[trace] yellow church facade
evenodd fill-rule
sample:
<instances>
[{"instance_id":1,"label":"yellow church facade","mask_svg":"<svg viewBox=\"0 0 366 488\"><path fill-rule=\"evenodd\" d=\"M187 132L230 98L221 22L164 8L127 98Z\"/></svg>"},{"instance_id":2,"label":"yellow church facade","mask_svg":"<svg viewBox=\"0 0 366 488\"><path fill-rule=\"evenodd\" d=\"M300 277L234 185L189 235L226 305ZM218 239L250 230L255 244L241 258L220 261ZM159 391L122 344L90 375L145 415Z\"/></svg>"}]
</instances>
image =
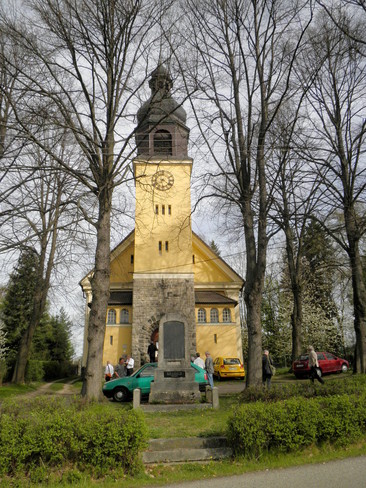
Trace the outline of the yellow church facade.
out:
<instances>
[{"instance_id":1,"label":"yellow church facade","mask_svg":"<svg viewBox=\"0 0 366 488\"><path fill-rule=\"evenodd\" d=\"M136 195L135 228L111 253L110 295L106 320L106 328L103 352L103 364L108 360L115 365L121 355L133 355L137 367L148 360L147 349L150 342L159 342L159 321L168 313L180 314L189 328L189 351L192 356L197 350L203 357L206 350L214 357L221 356L238 357L243 360L239 306L239 297L244 280L198 236L191 230L191 176L193 161L187 154L189 132L184 109L175 102L170 93L172 82L165 68L160 67L152 73L150 84L152 92L151 98L142 106L137 115L139 125L136 131L138 153L133 163ZM91 272L81 282L86 302L83 364L86 360L89 305L92 299L90 282Z\"/></svg>"}]
</instances>

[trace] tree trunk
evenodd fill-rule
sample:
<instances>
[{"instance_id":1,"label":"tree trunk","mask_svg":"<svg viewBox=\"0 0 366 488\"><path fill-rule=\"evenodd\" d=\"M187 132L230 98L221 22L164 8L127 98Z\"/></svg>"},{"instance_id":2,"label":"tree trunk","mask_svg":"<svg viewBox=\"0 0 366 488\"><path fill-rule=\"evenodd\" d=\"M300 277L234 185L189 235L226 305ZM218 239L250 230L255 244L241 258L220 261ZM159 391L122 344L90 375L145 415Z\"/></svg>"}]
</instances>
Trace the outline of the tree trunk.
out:
<instances>
[{"instance_id":1,"label":"tree trunk","mask_svg":"<svg viewBox=\"0 0 366 488\"><path fill-rule=\"evenodd\" d=\"M87 340L88 342L88 347L85 376L85 388L83 389L85 396L88 400L98 400L102 398L103 360L103 351L106 323L106 316L109 297L110 275L110 223L112 196L112 191L107 188L101 191L99 202L99 215L97 231L97 245L95 257L95 266L93 278L91 279L92 295L92 299Z\"/></svg>"},{"instance_id":2,"label":"tree trunk","mask_svg":"<svg viewBox=\"0 0 366 488\"><path fill-rule=\"evenodd\" d=\"M243 215L247 255L247 265L246 280L244 288L244 300L246 305L247 311L248 343L248 360L246 382L246 386L259 386L262 382L262 339L261 316L262 294L263 294L266 256L266 246L260 246L260 236L258 236L258 254L256 251L256 245L252 215L250 207L250 202L247 202L246 211Z\"/></svg>"},{"instance_id":3,"label":"tree trunk","mask_svg":"<svg viewBox=\"0 0 366 488\"><path fill-rule=\"evenodd\" d=\"M246 382L246 386L259 386L262 382L262 344L261 321L261 311L262 293L257 291L259 289L253 289L250 291L244 290L244 298L247 309L248 342L248 360Z\"/></svg>"},{"instance_id":4,"label":"tree trunk","mask_svg":"<svg viewBox=\"0 0 366 488\"><path fill-rule=\"evenodd\" d=\"M31 319L21 341L16 364L13 374L12 383L24 383L26 367L32 343L33 335L41 320L46 308L47 298L50 285L51 275L53 269L55 257L58 234L58 225L60 214L60 208L62 196L62 186L59 181L58 185L56 199L54 205L54 212L51 230L48 230L48 226L43 214L43 231L41 235L41 251L39 263L37 286L33 300L33 311ZM48 261L47 259L47 252L49 250ZM48 248L49 241L52 243ZM45 266L46 260L48 265Z\"/></svg>"},{"instance_id":5,"label":"tree trunk","mask_svg":"<svg viewBox=\"0 0 366 488\"><path fill-rule=\"evenodd\" d=\"M349 253L352 275L353 298L354 316L354 326L356 338L354 369L354 373L366 373L366 290L363 275L362 265L357 241L349 236L350 249Z\"/></svg>"}]
</instances>

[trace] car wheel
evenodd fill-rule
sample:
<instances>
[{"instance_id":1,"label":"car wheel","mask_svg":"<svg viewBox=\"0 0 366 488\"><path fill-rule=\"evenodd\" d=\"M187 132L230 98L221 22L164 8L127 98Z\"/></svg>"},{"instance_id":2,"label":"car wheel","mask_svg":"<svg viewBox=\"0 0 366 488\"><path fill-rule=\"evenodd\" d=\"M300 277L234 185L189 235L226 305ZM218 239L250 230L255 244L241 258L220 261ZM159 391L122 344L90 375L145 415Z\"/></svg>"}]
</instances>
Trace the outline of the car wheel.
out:
<instances>
[{"instance_id":1,"label":"car wheel","mask_svg":"<svg viewBox=\"0 0 366 488\"><path fill-rule=\"evenodd\" d=\"M217 376L217 380L219 381L222 381L222 378L220 374L218 372Z\"/></svg>"},{"instance_id":2,"label":"car wheel","mask_svg":"<svg viewBox=\"0 0 366 488\"><path fill-rule=\"evenodd\" d=\"M113 397L114 401L119 402L124 402L128 400L128 391L126 388L122 387L116 387L113 391Z\"/></svg>"},{"instance_id":3,"label":"car wheel","mask_svg":"<svg viewBox=\"0 0 366 488\"><path fill-rule=\"evenodd\" d=\"M344 374L345 373L348 371L348 368L346 364L342 364L341 370Z\"/></svg>"},{"instance_id":4,"label":"car wheel","mask_svg":"<svg viewBox=\"0 0 366 488\"><path fill-rule=\"evenodd\" d=\"M297 379L301 379L302 377L302 375L298 374L295 373L296 380Z\"/></svg>"}]
</instances>

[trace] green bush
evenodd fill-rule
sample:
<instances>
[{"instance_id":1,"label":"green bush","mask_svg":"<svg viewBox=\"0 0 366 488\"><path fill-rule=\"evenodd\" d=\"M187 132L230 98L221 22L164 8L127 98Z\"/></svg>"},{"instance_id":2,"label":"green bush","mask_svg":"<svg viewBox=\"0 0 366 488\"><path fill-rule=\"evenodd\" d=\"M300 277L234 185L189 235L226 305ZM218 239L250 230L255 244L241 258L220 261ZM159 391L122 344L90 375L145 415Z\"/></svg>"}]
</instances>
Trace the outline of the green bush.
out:
<instances>
[{"instance_id":1,"label":"green bush","mask_svg":"<svg viewBox=\"0 0 366 488\"><path fill-rule=\"evenodd\" d=\"M319 397L328 397L345 394L361 394L366 391L366 379L365 375L359 375L350 377L343 381L337 380L330 380L326 382L325 386L320 386L316 384L306 383L303 382L294 384L273 384L270 390L260 387L249 387L244 390L239 397L239 401L245 403L261 401L268 402L280 401L296 397L310 398Z\"/></svg>"},{"instance_id":2,"label":"green bush","mask_svg":"<svg viewBox=\"0 0 366 488\"><path fill-rule=\"evenodd\" d=\"M314 443L320 444L324 441L346 445L366 433L366 414L364 406L366 399L366 391L361 394L347 395L308 399L302 398L292 398L286 401L269 403L261 402L239 405L229 419L227 436L235 454L244 456L248 458L257 458L270 450L285 452L297 450Z\"/></svg>"},{"instance_id":3,"label":"green bush","mask_svg":"<svg viewBox=\"0 0 366 488\"><path fill-rule=\"evenodd\" d=\"M46 381L51 380L66 378L73 376L77 374L77 369L74 364L70 361L46 361L43 363L44 373L44 378Z\"/></svg>"},{"instance_id":4,"label":"green bush","mask_svg":"<svg viewBox=\"0 0 366 488\"><path fill-rule=\"evenodd\" d=\"M140 469L140 451L146 447L147 430L141 413L131 410L123 410L116 415L112 410L83 405L81 401L69 403L63 398L47 398L41 397L19 403L8 401L3 403L0 408L0 475L28 474L32 472L38 478L48 471L42 468L54 468L61 469L72 466L80 470L87 468L99 475L117 467L122 468L125 473L134 473Z\"/></svg>"},{"instance_id":5,"label":"green bush","mask_svg":"<svg viewBox=\"0 0 366 488\"><path fill-rule=\"evenodd\" d=\"M43 380L44 378L44 374L43 361L37 360L28 360L25 373L25 383L39 382Z\"/></svg>"}]
</instances>

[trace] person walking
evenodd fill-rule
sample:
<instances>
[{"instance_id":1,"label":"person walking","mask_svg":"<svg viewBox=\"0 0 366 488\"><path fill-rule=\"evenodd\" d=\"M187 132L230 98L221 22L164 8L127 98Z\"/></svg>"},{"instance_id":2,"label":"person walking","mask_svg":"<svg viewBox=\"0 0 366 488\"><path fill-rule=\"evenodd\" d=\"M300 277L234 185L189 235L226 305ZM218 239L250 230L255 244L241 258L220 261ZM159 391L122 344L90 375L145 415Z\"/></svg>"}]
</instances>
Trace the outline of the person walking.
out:
<instances>
[{"instance_id":1,"label":"person walking","mask_svg":"<svg viewBox=\"0 0 366 488\"><path fill-rule=\"evenodd\" d=\"M318 367L319 369L319 364L316 352L315 353L314 347L310 345L311 346L308 346L309 359L310 375L310 379L313 384L315 379L319 381L322 384L324 384L324 380L322 378L319 374Z\"/></svg>"},{"instance_id":2,"label":"person walking","mask_svg":"<svg viewBox=\"0 0 366 488\"><path fill-rule=\"evenodd\" d=\"M213 360L209 352L207 352L205 353L206 357L205 364L205 368L207 375L210 387L212 388L214 387L213 380L213 375L214 371Z\"/></svg>"},{"instance_id":3,"label":"person walking","mask_svg":"<svg viewBox=\"0 0 366 488\"><path fill-rule=\"evenodd\" d=\"M272 361L270 357L269 352L268 350L265 350L263 354L262 361L262 378L263 386L267 386L267 389L270 389L271 385L271 381L273 374L273 368L272 370L273 365Z\"/></svg>"}]
</instances>

